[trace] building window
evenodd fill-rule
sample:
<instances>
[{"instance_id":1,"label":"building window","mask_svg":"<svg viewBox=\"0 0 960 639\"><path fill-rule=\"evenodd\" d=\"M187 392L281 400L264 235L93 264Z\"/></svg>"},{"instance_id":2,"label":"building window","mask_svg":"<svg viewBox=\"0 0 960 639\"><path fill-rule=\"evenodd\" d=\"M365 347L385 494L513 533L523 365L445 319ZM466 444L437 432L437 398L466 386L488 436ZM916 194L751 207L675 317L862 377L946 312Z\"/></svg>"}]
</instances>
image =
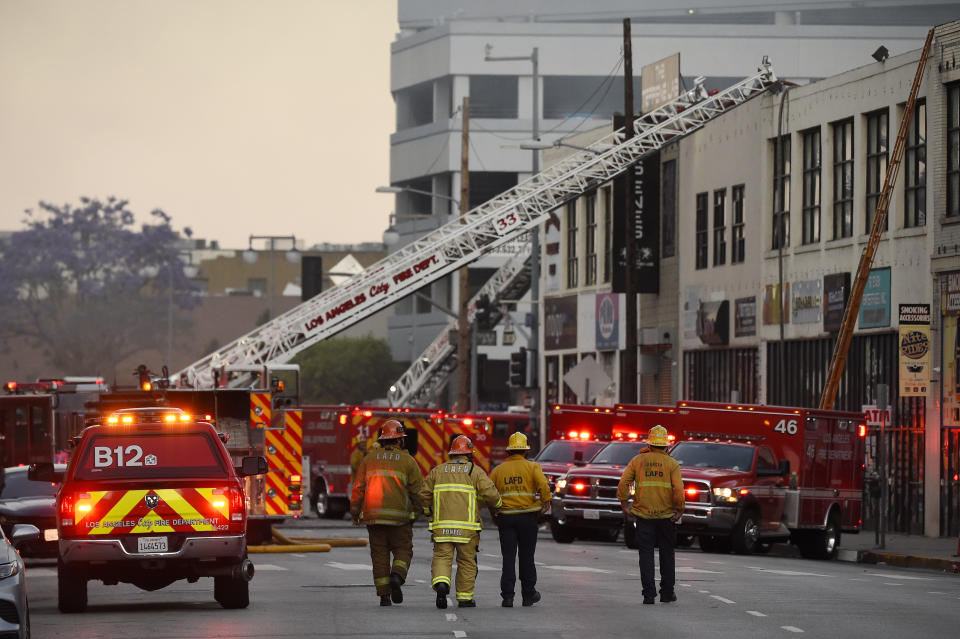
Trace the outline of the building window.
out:
<instances>
[{"instance_id":1,"label":"building window","mask_svg":"<svg viewBox=\"0 0 960 639\"><path fill-rule=\"evenodd\" d=\"M731 263L741 263L745 261L744 215L743 203L744 193L744 185L732 186L732 205L733 219L731 249Z\"/></svg>"},{"instance_id":2,"label":"building window","mask_svg":"<svg viewBox=\"0 0 960 639\"><path fill-rule=\"evenodd\" d=\"M960 216L960 83L955 83L947 86L948 100L947 131L947 202L946 217L952 217Z\"/></svg>"},{"instance_id":3,"label":"building window","mask_svg":"<svg viewBox=\"0 0 960 639\"><path fill-rule=\"evenodd\" d=\"M596 202L597 197L596 192L588 194L585 198L585 222L586 226L585 243L585 261L586 259L585 285L590 286L595 285L597 280L597 244L596 239L597 235Z\"/></svg>"},{"instance_id":4,"label":"building window","mask_svg":"<svg viewBox=\"0 0 960 639\"><path fill-rule=\"evenodd\" d=\"M470 76L469 82L470 100L470 118L516 119L518 115L518 78L514 76L500 75L495 76L487 75Z\"/></svg>"},{"instance_id":5,"label":"building window","mask_svg":"<svg viewBox=\"0 0 960 639\"><path fill-rule=\"evenodd\" d=\"M779 145L776 139L772 141L774 157L773 196L774 210L772 230L773 231L772 244L773 249L789 246L790 241L789 232L790 175L791 142L790 135L779 137Z\"/></svg>"},{"instance_id":6,"label":"building window","mask_svg":"<svg viewBox=\"0 0 960 639\"><path fill-rule=\"evenodd\" d=\"M675 159L663 163L662 187L663 191L662 214L662 257L674 257L676 250L676 183L677 163Z\"/></svg>"},{"instance_id":7,"label":"building window","mask_svg":"<svg viewBox=\"0 0 960 639\"><path fill-rule=\"evenodd\" d=\"M708 193L707 192L697 194L696 201L696 269L703 269L707 268L708 262Z\"/></svg>"},{"instance_id":8,"label":"building window","mask_svg":"<svg viewBox=\"0 0 960 639\"><path fill-rule=\"evenodd\" d=\"M603 279L604 283L610 282L612 271L613 250L612 247L612 216L611 207L612 193L610 188L604 188L602 191L603 221L604 248Z\"/></svg>"},{"instance_id":9,"label":"building window","mask_svg":"<svg viewBox=\"0 0 960 639\"><path fill-rule=\"evenodd\" d=\"M866 215L866 224L865 229L869 233L872 228L873 218L876 212L888 164L888 110L885 109L866 115L867 134ZM885 231L888 227L886 219L883 226Z\"/></svg>"},{"instance_id":10,"label":"building window","mask_svg":"<svg viewBox=\"0 0 960 639\"><path fill-rule=\"evenodd\" d=\"M726 247L725 234L726 230L725 217L725 201L726 193L725 189L721 189L714 191L713 224L713 242L714 246L713 259L713 266L718 266L726 263Z\"/></svg>"},{"instance_id":11,"label":"building window","mask_svg":"<svg viewBox=\"0 0 960 639\"><path fill-rule=\"evenodd\" d=\"M577 238L578 232L577 221L576 200L568 202L566 211L567 223L567 288L576 288L578 285L578 269L577 246Z\"/></svg>"},{"instance_id":12,"label":"building window","mask_svg":"<svg viewBox=\"0 0 960 639\"><path fill-rule=\"evenodd\" d=\"M925 102L921 100L917 102L912 122L909 127L905 150L905 212L904 227L920 227L925 226L926 220L926 113Z\"/></svg>"},{"instance_id":13,"label":"building window","mask_svg":"<svg viewBox=\"0 0 960 639\"><path fill-rule=\"evenodd\" d=\"M833 158L834 174L833 195L834 203L833 226L833 240L853 236L853 166L854 162L853 137L853 119L832 124L833 140Z\"/></svg>"},{"instance_id":14,"label":"building window","mask_svg":"<svg viewBox=\"0 0 960 639\"><path fill-rule=\"evenodd\" d=\"M821 193L821 140L820 127L803 132L803 195L802 218L802 243L806 245L818 243L820 239Z\"/></svg>"}]
</instances>

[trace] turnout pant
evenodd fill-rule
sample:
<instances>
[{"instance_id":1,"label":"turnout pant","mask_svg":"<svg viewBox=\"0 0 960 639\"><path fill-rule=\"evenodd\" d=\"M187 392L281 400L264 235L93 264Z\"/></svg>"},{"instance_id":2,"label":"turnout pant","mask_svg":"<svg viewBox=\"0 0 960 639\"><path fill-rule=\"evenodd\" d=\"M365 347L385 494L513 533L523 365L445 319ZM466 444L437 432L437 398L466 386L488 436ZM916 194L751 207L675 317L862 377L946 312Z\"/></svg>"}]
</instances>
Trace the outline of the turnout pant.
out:
<instances>
[{"instance_id":1,"label":"turnout pant","mask_svg":"<svg viewBox=\"0 0 960 639\"><path fill-rule=\"evenodd\" d=\"M412 523L393 525L376 524L367 526L374 581L377 594L381 596L391 594L389 580L391 572L396 573L405 581L413 551L413 527ZM394 557L391 564L391 552Z\"/></svg>"},{"instance_id":2,"label":"turnout pant","mask_svg":"<svg viewBox=\"0 0 960 639\"><path fill-rule=\"evenodd\" d=\"M538 513L501 514L497 519L502 558L502 571L500 585L502 599L513 600L515 593L516 576L515 569L515 560L519 553L519 574L521 585L521 592L524 599L531 597L535 591L537 576L535 564L535 553L538 530Z\"/></svg>"},{"instance_id":3,"label":"turnout pant","mask_svg":"<svg viewBox=\"0 0 960 639\"><path fill-rule=\"evenodd\" d=\"M660 572L660 593L661 597L674 595L675 586L675 554L674 550L676 538L675 524L668 518L664 519L651 519L637 518L637 542L639 553L639 565L641 573L642 593L645 598L653 598L657 594L655 578L654 553L654 547L659 546Z\"/></svg>"},{"instance_id":4,"label":"turnout pant","mask_svg":"<svg viewBox=\"0 0 960 639\"><path fill-rule=\"evenodd\" d=\"M432 585L434 589L438 583L451 584L452 563L456 553L457 570L455 582L456 600L461 601L472 600L474 596L474 585L478 570L476 558L479 540L479 533L474 533L471 539L465 543L447 542L434 542L434 551L432 565Z\"/></svg>"}]
</instances>

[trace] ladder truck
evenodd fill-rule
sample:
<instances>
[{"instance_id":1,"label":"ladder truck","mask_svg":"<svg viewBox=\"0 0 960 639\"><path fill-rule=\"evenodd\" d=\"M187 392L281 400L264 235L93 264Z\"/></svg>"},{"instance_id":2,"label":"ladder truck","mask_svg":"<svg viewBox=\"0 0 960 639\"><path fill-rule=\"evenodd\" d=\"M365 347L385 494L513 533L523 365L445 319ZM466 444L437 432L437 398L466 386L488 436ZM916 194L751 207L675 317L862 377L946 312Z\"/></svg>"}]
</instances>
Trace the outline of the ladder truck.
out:
<instances>
[{"instance_id":1,"label":"ladder truck","mask_svg":"<svg viewBox=\"0 0 960 639\"><path fill-rule=\"evenodd\" d=\"M215 371L225 366L255 366L286 362L297 353L396 302L407 295L537 228L555 209L623 173L645 155L698 130L708 122L768 90L778 81L770 63L765 56L755 74L723 90L709 93L699 78L693 88L634 121L634 136L627 138L622 127L586 148L536 174L494 198L371 265L342 284L321 293L179 371L172 379L176 386L197 388L212 387ZM412 392L413 382L404 392ZM416 371L412 376L426 377Z\"/></svg>"}]
</instances>

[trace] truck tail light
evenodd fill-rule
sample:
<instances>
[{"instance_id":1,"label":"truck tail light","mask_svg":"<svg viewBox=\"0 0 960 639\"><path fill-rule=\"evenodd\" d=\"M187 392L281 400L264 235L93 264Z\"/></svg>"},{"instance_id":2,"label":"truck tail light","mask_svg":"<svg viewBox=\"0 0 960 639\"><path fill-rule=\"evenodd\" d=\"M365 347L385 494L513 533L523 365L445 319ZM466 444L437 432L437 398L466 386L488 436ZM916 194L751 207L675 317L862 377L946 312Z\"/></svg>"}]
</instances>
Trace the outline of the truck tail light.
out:
<instances>
[{"instance_id":1,"label":"truck tail light","mask_svg":"<svg viewBox=\"0 0 960 639\"><path fill-rule=\"evenodd\" d=\"M859 437L863 438L864 437L866 436L866 426L862 424L859 427Z\"/></svg>"}]
</instances>

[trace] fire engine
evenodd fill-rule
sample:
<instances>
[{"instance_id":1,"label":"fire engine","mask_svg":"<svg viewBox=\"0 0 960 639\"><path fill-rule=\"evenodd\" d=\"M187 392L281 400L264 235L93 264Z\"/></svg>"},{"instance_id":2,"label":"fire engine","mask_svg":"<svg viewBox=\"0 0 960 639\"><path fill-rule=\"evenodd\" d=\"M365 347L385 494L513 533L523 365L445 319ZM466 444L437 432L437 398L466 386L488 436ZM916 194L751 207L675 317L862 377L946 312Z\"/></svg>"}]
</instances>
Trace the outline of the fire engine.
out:
<instances>
[{"instance_id":1,"label":"fire engine","mask_svg":"<svg viewBox=\"0 0 960 639\"><path fill-rule=\"evenodd\" d=\"M407 433L406 446L425 475L432 467L446 459L446 452L452 439L461 434L469 436L475 445L473 458L476 464L487 472L491 471L491 423L479 417L450 414L438 409L397 408L378 406L305 406L300 409L303 416L303 452L309 468L310 504L318 515L323 517L340 518L348 510L352 479L350 461L351 455L360 442L365 442L368 451L376 441L382 424L393 418L404 424Z\"/></svg>"},{"instance_id":2,"label":"fire engine","mask_svg":"<svg viewBox=\"0 0 960 639\"><path fill-rule=\"evenodd\" d=\"M687 504L677 532L697 536L702 550L709 552L735 551L741 554L766 551L772 542L789 541L798 547L803 557L829 559L836 556L842 532L858 533L861 525L865 423L863 414L829 410L684 401L677 403L676 421L672 431L677 440L670 453L681 465Z\"/></svg>"}]
</instances>

